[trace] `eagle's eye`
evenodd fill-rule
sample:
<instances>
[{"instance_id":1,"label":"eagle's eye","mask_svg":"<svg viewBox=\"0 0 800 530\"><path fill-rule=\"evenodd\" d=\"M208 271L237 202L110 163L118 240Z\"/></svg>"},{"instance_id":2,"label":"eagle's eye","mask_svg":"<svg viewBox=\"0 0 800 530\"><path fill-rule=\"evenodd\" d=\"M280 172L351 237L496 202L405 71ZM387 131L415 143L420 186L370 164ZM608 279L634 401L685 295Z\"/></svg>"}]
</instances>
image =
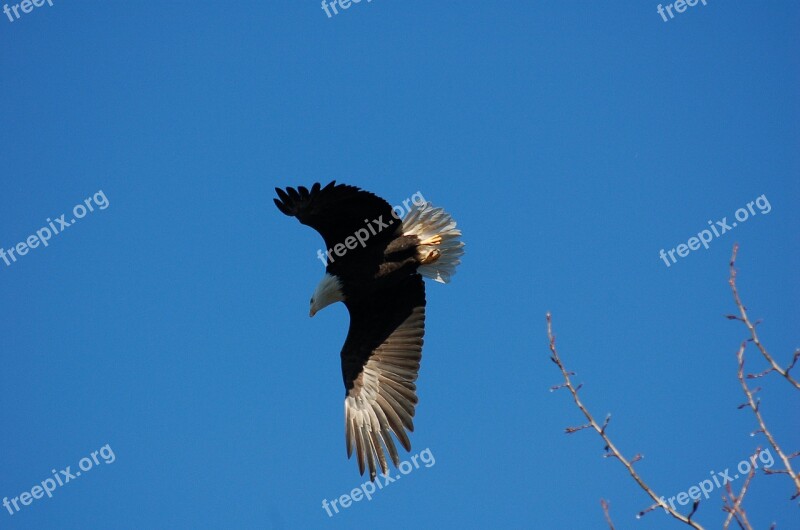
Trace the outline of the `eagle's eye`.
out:
<instances>
[{"instance_id":1,"label":"eagle's eye","mask_svg":"<svg viewBox=\"0 0 800 530\"><path fill-rule=\"evenodd\" d=\"M310 304L313 305L314 301L314 300L313 296L310 300Z\"/></svg>"}]
</instances>

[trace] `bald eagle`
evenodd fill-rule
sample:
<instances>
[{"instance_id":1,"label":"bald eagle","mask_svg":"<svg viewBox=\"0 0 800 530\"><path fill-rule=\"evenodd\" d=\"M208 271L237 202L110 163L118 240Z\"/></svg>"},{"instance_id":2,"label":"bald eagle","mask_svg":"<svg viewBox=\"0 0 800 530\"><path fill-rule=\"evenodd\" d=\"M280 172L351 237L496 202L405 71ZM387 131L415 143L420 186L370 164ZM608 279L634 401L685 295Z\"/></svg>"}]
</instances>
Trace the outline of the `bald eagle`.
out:
<instances>
[{"instance_id":1,"label":"bald eagle","mask_svg":"<svg viewBox=\"0 0 800 530\"><path fill-rule=\"evenodd\" d=\"M274 201L280 211L315 229L323 237L327 250L326 271L310 299L310 316L332 303L343 301L350 315L349 330L340 354L345 391L345 439L348 459L355 449L360 473L369 468L370 480L374 480L378 465L384 475L388 473L387 452L395 466L399 466L398 454L392 434L408 452L411 446L407 432L413 431L413 418L417 402L416 385L423 342L426 303L424 277L443 283L448 283L463 254L463 245L455 221L442 208L435 208L418 193L413 200L404 202L409 211L401 221L402 207L393 207L382 198L353 186L334 183L322 187L318 182L309 189L304 187L276 189L278 197Z\"/></svg>"}]
</instances>

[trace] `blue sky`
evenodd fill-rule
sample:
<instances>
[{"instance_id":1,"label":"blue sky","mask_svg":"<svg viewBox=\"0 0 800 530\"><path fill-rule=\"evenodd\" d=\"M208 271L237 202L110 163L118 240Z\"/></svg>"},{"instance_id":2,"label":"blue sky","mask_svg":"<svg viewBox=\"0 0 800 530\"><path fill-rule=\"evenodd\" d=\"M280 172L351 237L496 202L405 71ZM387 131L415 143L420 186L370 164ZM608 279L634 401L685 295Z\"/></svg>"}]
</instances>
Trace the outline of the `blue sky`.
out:
<instances>
[{"instance_id":1,"label":"blue sky","mask_svg":"<svg viewBox=\"0 0 800 530\"><path fill-rule=\"evenodd\" d=\"M0 528L350 528L378 524L383 528L603 528L599 499L608 498L617 528L675 528L662 511L634 519L649 501L591 432L564 435L563 428L583 422L565 392L547 392L561 378L548 356L544 313L552 311L562 357L584 384L583 399L599 418L612 411L611 436L626 455L645 454L636 467L659 494L670 497L745 459L765 440L748 436L756 428L735 377L735 353L747 330L723 317L736 309L726 282L732 243L739 242L740 290L768 348L784 363L798 346L800 114L799 6L794 2L734 3L707 0L664 23L653 2L362 2L328 19L318 2L52 2L11 21L0 14L2 177L0 181L0 248L11 249L88 198L94 209L47 243L0 267L2 362L0 373L0 497L15 497L109 445L91 469L12 515L0 507ZM279 213L272 203L273 188L335 180L371 190L395 204L418 191L458 219L467 252L451 285L428 285L427 327L411 456L427 448L436 460L330 518L321 506L364 482L345 453L339 353L349 321L341 303L308 319L308 300L324 269L314 255L323 242L314 231ZM744 503L754 526L788 528L797 518L788 477L758 475ZM762 382L763 413L788 453L799 447L797 393L773 376ZM770 206L667 267L658 251L672 249L763 195ZM695 516L708 528L719 528L723 517L718 489ZM764 368L751 347L747 367Z\"/></svg>"}]
</instances>

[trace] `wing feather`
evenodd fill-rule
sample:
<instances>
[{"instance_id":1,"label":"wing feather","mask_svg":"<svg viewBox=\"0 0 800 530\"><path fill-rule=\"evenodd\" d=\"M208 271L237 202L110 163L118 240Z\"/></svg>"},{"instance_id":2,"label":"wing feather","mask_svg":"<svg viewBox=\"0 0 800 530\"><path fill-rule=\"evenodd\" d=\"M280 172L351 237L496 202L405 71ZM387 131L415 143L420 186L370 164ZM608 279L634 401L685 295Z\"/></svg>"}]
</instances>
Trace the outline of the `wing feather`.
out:
<instances>
[{"instance_id":1,"label":"wing feather","mask_svg":"<svg viewBox=\"0 0 800 530\"><path fill-rule=\"evenodd\" d=\"M395 466L399 465L399 458L393 435L408 452L411 446L407 432L413 432L413 418L418 401L415 382L419 371L424 332L425 310L424 284L420 275L415 273L391 288L372 296L371 303L346 302L351 315L350 329L342 351L342 366L346 390L345 405L345 440L349 458L355 450L361 474L368 467L371 481L375 478L378 468L384 473L388 472L387 452Z\"/></svg>"},{"instance_id":2,"label":"wing feather","mask_svg":"<svg viewBox=\"0 0 800 530\"><path fill-rule=\"evenodd\" d=\"M339 244L344 245L347 238L368 227L374 228L378 219L391 228L370 233L364 241L364 246L349 247L344 256L337 256L329 266L329 272L339 270L345 265L361 264L365 255L380 256L387 244L395 237L395 233L401 226L392 216L392 206L383 199L358 187L342 184L338 184L334 181L323 187L317 182L309 189L303 186L297 188L275 189L278 198L273 200L277 207L284 215L296 217L301 223L313 228L323 237L327 249L332 249ZM371 266L377 266L377 261L368 260Z\"/></svg>"}]
</instances>

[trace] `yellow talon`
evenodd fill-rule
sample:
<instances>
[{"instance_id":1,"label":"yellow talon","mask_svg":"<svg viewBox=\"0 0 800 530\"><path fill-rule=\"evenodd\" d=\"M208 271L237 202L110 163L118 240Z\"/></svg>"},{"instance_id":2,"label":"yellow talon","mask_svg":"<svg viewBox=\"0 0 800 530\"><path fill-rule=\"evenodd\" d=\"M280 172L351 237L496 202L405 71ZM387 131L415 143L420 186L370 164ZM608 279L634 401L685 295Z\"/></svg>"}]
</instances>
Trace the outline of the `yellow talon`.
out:
<instances>
[{"instance_id":1,"label":"yellow talon","mask_svg":"<svg viewBox=\"0 0 800 530\"><path fill-rule=\"evenodd\" d=\"M442 240L442 239L441 235L437 234L420 243L422 245L437 245L441 244Z\"/></svg>"},{"instance_id":2,"label":"yellow talon","mask_svg":"<svg viewBox=\"0 0 800 530\"><path fill-rule=\"evenodd\" d=\"M441 255L440 250L435 249L427 253L425 257L420 260L421 264L426 265L434 262L439 259Z\"/></svg>"}]
</instances>

